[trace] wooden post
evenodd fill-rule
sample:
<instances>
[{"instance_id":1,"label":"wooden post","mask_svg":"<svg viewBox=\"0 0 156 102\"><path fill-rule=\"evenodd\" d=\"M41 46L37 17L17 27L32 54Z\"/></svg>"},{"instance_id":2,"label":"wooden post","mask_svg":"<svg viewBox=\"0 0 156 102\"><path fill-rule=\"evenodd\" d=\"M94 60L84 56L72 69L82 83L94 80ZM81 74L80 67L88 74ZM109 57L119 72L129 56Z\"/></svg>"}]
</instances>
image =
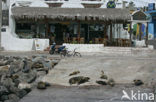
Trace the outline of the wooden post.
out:
<instances>
[{"instance_id":1,"label":"wooden post","mask_svg":"<svg viewBox=\"0 0 156 102\"><path fill-rule=\"evenodd\" d=\"M132 22L130 22L130 47L132 47L132 28L131 25L132 27Z\"/></svg>"},{"instance_id":2,"label":"wooden post","mask_svg":"<svg viewBox=\"0 0 156 102\"><path fill-rule=\"evenodd\" d=\"M1 32L2 20L2 0L0 0L0 50L2 50L1 41Z\"/></svg>"},{"instance_id":3,"label":"wooden post","mask_svg":"<svg viewBox=\"0 0 156 102\"><path fill-rule=\"evenodd\" d=\"M148 47L148 23L147 21L146 30L146 47Z\"/></svg>"},{"instance_id":4,"label":"wooden post","mask_svg":"<svg viewBox=\"0 0 156 102\"><path fill-rule=\"evenodd\" d=\"M143 24L139 23L139 39L141 42L142 38L141 40L142 34L141 29L142 25Z\"/></svg>"},{"instance_id":5,"label":"wooden post","mask_svg":"<svg viewBox=\"0 0 156 102\"><path fill-rule=\"evenodd\" d=\"M80 33L81 26L80 25L80 21L78 21L78 43L80 39L80 35L81 31Z\"/></svg>"},{"instance_id":6,"label":"wooden post","mask_svg":"<svg viewBox=\"0 0 156 102\"><path fill-rule=\"evenodd\" d=\"M45 35L46 38L48 38L49 28L49 26L47 22L46 22Z\"/></svg>"},{"instance_id":7,"label":"wooden post","mask_svg":"<svg viewBox=\"0 0 156 102\"><path fill-rule=\"evenodd\" d=\"M112 22L110 25L110 41L112 45Z\"/></svg>"}]
</instances>

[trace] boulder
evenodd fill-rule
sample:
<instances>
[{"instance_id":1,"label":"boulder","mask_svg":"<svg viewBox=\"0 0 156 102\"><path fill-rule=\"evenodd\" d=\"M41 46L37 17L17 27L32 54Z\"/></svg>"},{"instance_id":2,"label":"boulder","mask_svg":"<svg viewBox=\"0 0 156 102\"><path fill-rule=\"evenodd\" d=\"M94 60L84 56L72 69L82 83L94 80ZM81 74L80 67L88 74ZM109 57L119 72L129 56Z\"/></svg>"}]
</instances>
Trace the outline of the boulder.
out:
<instances>
[{"instance_id":1,"label":"boulder","mask_svg":"<svg viewBox=\"0 0 156 102\"><path fill-rule=\"evenodd\" d=\"M10 75L11 75L18 72L22 70L24 66L24 62L22 61L14 61L16 62L12 62L9 69L10 69Z\"/></svg>"},{"instance_id":2,"label":"boulder","mask_svg":"<svg viewBox=\"0 0 156 102\"><path fill-rule=\"evenodd\" d=\"M14 86L14 84L11 78L6 78L0 81L4 84L2 85L6 86L8 88L12 86Z\"/></svg>"},{"instance_id":3,"label":"boulder","mask_svg":"<svg viewBox=\"0 0 156 102\"><path fill-rule=\"evenodd\" d=\"M3 102L14 102L14 100L6 100ZM17 100L16 102L18 102Z\"/></svg>"},{"instance_id":4,"label":"boulder","mask_svg":"<svg viewBox=\"0 0 156 102\"><path fill-rule=\"evenodd\" d=\"M7 102L18 102L20 98L15 94L10 94L9 97L9 101Z\"/></svg>"},{"instance_id":5,"label":"boulder","mask_svg":"<svg viewBox=\"0 0 156 102\"><path fill-rule=\"evenodd\" d=\"M32 70L28 73L24 73L22 72L18 73L20 82L23 82L30 83L34 82L37 76L37 72L33 70Z\"/></svg>"},{"instance_id":6,"label":"boulder","mask_svg":"<svg viewBox=\"0 0 156 102\"><path fill-rule=\"evenodd\" d=\"M5 66L7 63L7 61L1 60L0 61L0 66Z\"/></svg>"},{"instance_id":7,"label":"boulder","mask_svg":"<svg viewBox=\"0 0 156 102\"><path fill-rule=\"evenodd\" d=\"M8 95L2 95L0 98L1 101L4 101L9 99Z\"/></svg>"},{"instance_id":8,"label":"boulder","mask_svg":"<svg viewBox=\"0 0 156 102\"><path fill-rule=\"evenodd\" d=\"M18 87L12 86L10 87L9 88L9 92L12 93L16 94L17 93L21 90L17 88Z\"/></svg>"},{"instance_id":9,"label":"boulder","mask_svg":"<svg viewBox=\"0 0 156 102\"><path fill-rule=\"evenodd\" d=\"M27 96L27 91L25 90L21 90L16 93L16 94L19 98L23 98L26 94Z\"/></svg>"},{"instance_id":10,"label":"boulder","mask_svg":"<svg viewBox=\"0 0 156 102\"><path fill-rule=\"evenodd\" d=\"M9 67L11 66L7 65L5 66L0 66L0 75L3 75L9 73Z\"/></svg>"},{"instance_id":11,"label":"boulder","mask_svg":"<svg viewBox=\"0 0 156 102\"><path fill-rule=\"evenodd\" d=\"M24 65L22 71L22 72L27 73L31 70L32 64L30 61L24 60L23 63L24 61Z\"/></svg>"},{"instance_id":12,"label":"boulder","mask_svg":"<svg viewBox=\"0 0 156 102\"><path fill-rule=\"evenodd\" d=\"M43 76L45 76L47 74L46 71L38 71L37 74L38 77Z\"/></svg>"},{"instance_id":13,"label":"boulder","mask_svg":"<svg viewBox=\"0 0 156 102\"><path fill-rule=\"evenodd\" d=\"M51 60L47 60L49 59L42 61L44 68L48 68L48 70L52 69L52 67Z\"/></svg>"},{"instance_id":14,"label":"boulder","mask_svg":"<svg viewBox=\"0 0 156 102\"><path fill-rule=\"evenodd\" d=\"M42 62L35 62L34 64L33 62L32 68L36 69L39 68L44 68L44 64L43 66Z\"/></svg>"},{"instance_id":15,"label":"boulder","mask_svg":"<svg viewBox=\"0 0 156 102\"><path fill-rule=\"evenodd\" d=\"M53 60L50 62L54 64L54 65L58 64L60 60L56 59L54 60Z\"/></svg>"},{"instance_id":16,"label":"boulder","mask_svg":"<svg viewBox=\"0 0 156 102\"><path fill-rule=\"evenodd\" d=\"M9 93L8 89L3 85L0 85L0 96L3 95L8 95Z\"/></svg>"}]
</instances>

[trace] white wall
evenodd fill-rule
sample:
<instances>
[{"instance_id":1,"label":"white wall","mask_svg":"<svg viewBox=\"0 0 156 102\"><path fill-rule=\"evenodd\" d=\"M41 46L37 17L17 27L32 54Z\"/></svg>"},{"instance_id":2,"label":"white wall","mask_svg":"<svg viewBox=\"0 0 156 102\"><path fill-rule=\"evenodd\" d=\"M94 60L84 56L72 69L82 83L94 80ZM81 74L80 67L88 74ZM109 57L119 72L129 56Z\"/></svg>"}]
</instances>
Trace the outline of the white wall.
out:
<instances>
[{"instance_id":1,"label":"white wall","mask_svg":"<svg viewBox=\"0 0 156 102\"><path fill-rule=\"evenodd\" d=\"M9 51L30 51L35 50L35 46L34 39L20 39L16 37L13 36L8 27L6 27L7 31L6 32L2 32L1 39L2 37L1 45L2 43L2 47L4 47L4 50ZM40 50L42 51L48 47L49 45L49 39L37 39L39 40L38 43L40 46Z\"/></svg>"},{"instance_id":2,"label":"white wall","mask_svg":"<svg viewBox=\"0 0 156 102\"><path fill-rule=\"evenodd\" d=\"M106 8L107 3L109 0L94 1L88 1L76 0L62 1L64 0L59 0L57 1L50 1L51 3L54 2L62 2L63 3L62 7L65 8L84 8L82 4L80 3L83 3L96 4L101 3L102 4L101 8ZM11 2L17 2L17 5L15 6L18 6L18 2L31 2L30 7L48 7L48 6L45 2L44 0L11 0ZM122 0L118 0L116 4L116 8L122 8Z\"/></svg>"}]
</instances>

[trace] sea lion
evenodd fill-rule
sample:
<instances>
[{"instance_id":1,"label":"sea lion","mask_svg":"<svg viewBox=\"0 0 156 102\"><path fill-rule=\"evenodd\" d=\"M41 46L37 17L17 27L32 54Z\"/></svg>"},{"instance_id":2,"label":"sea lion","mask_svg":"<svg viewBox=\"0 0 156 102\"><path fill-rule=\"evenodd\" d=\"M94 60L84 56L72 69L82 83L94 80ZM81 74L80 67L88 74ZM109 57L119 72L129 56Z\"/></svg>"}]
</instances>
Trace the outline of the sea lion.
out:
<instances>
[{"instance_id":1,"label":"sea lion","mask_svg":"<svg viewBox=\"0 0 156 102\"><path fill-rule=\"evenodd\" d=\"M77 76L79 77L74 77L70 79L69 78L69 83L70 85L75 84L79 85L89 81L90 78L89 77Z\"/></svg>"},{"instance_id":2,"label":"sea lion","mask_svg":"<svg viewBox=\"0 0 156 102\"><path fill-rule=\"evenodd\" d=\"M106 79L107 80L108 79L107 75L105 75L103 70L100 72L102 73L100 78L102 79Z\"/></svg>"},{"instance_id":3,"label":"sea lion","mask_svg":"<svg viewBox=\"0 0 156 102\"><path fill-rule=\"evenodd\" d=\"M108 84L104 81L96 81L97 84L103 85L107 85Z\"/></svg>"},{"instance_id":4,"label":"sea lion","mask_svg":"<svg viewBox=\"0 0 156 102\"><path fill-rule=\"evenodd\" d=\"M78 83L78 85L82 84L89 81L91 79L88 77L84 77L81 79L80 80Z\"/></svg>"},{"instance_id":5,"label":"sea lion","mask_svg":"<svg viewBox=\"0 0 156 102\"><path fill-rule=\"evenodd\" d=\"M109 83L107 84L111 86L111 87L115 86L115 82L114 79L110 78L112 79L109 79L107 83Z\"/></svg>"},{"instance_id":6,"label":"sea lion","mask_svg":"<svg viewBox=\"0 0 156 102\"><path fill-rule=\"evenodd\" d=\"M71 73L70 72L69 76L76 75L80 73L80 71L75 71Z\"/></svg>"},{"instance_id":7,"label":"sea lion","mask_svg":"<svg viewBox=\"0 0 156 102\"><path fill-rule=\"evenodd\" d=\"M143 85L144 83L140 80L134 80L134 84L137 86Z\"/></svg>"}]
</instances>

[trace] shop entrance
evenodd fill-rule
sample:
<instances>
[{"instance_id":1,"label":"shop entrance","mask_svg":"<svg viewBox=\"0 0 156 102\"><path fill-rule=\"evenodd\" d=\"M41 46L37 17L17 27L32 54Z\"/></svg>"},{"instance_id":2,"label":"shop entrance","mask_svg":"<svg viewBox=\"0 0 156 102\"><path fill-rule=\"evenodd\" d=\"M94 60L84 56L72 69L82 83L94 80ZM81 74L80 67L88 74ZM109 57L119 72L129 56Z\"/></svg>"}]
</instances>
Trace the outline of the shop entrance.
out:
<instances>
[{"instance_id":1,"label":"shop entrance","mask_svg":"<svg viewBox=\"0 0 156 102\"><path fill-rule=\"evenodd\" d=\"M54 24L50 24L50 34L52 31L55 35L55 43L59 45L63 44L64 40L63 42L63 33L67 31L67 26L65 25L59 24L61 23L58 23Z\"/></svg>"}]
</instances>

